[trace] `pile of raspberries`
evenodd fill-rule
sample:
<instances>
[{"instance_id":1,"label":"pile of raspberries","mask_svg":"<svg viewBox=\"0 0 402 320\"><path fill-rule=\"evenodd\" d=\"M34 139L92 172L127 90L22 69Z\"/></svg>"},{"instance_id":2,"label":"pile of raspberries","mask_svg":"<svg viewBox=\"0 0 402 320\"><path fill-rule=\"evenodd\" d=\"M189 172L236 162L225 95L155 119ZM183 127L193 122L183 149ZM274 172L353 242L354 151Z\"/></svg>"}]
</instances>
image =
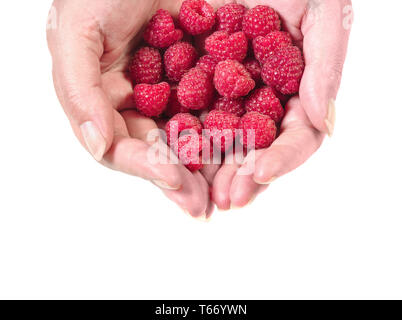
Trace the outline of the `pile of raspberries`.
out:
<instances>
[{"instance_id":1,"label":"pile of raspberries","mask_svg":"<svg viewBox=\"0 0 402 320\"><path fill-rule=\"evenodd\" d=\"M169 119L165 126L167 142L184 165L193 172L203 167L203 151L217 148L223 153L230 151L239 135L244 150L268 148L276 138L284 114L284 106L292 95L298 93L301 79L304 69L304 61L300 49L292 44L292 39L289 33L281 30L281 20L277 12L267 6L260 5L250 9L238 4L226 4L215 12L212 6L203 0L184 0L176 22L167 10L160 9L156 12L145 29L143 36L145 44L136 51L130 63L129 70L134 86L133 97L136 109L145 116L157 119ZM248 138L251 130L252 142Z\"/></svg>"}]
</instances>

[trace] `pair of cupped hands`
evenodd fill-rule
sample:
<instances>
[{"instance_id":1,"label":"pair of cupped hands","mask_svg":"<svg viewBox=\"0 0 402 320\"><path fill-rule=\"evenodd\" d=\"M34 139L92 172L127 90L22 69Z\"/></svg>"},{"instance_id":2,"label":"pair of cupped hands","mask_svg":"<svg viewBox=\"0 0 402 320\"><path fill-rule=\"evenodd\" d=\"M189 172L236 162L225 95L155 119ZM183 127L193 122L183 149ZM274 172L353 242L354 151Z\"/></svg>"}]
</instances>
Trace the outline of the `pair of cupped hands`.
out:
<instances>
[{"instance_id":1,"label":"pair of cupped hands","mask_svg":"<svg viewBox=\"0 0 402 320\"><path fill-rule=\"evenodd\" d=\"M96 160L107 167L149 180L164 191L166 196L175 202L192 217L208 219L216 206L222 210L246 206L273 181L304 163L321 145L326 135L332 135L335 121L335 100L340 83L343 65L345 59L350 29L348 25L351 12L350 0L208 0L216 9L227 3L237 2L251 8L261 4L270 6L279 13L283 21L283 29L289 32L303 50L306 66L301 83L299 95L292 97L286 106L286 114L281 126L279 138L267 149L257 151L255 155L255 171L250 175L237 174L244 163L227 163L206 165L202 171L192 173L180 164L156 164L149 161L148 152L151 146L147 138L148 132L159 127L156 122L139 114L135 109L131 98L133 87L126 74L130 57L140 41L142 30L156 10L162 8L169 11L176 17L183 0L55 0L48 25L48 42L53 61L53 74L56 91L74 132L80 142Z\"/></svg>"}]
</instances>

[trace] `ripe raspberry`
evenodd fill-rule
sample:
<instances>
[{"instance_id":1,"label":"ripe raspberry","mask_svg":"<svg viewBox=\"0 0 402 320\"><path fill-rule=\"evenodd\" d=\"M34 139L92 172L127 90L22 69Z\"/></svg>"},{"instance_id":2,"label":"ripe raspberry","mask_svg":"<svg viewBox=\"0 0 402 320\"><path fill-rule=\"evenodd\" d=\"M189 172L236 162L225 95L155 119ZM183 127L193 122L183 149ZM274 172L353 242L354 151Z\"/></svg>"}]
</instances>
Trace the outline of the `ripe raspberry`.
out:
<instances>
[{"instance_id":1,"label":"ripe raspberry","mask_svg":"<svg viewBox=\"0 0 402 320\"><path fill-rule=\"evenodd\" d=\"M273 54L278 50L284 47L292 46L292 40L290 34L286 32L275 31L265 36L259 36L253 40L253 46L256 59L262 64L266 62L269 56Z\"/></svg>"},{"instance_id":2,"label":"ripe raspberry","mask_svg":"<svg viewBox=\"0 0 402 320\"><path fill-rule=\"evenodd\" d=\"M207 135L211 140L214 146L224 152L228 150L233 146L236 136L236 131L239 127L240 117L228 112L219 110L212 110L206 117L204 123L204 127L208 130Z\"/></svg>"},{"instance_id":3,"label":"ripe raspberry","mask_svg":"<svg viewBox=\"0 0 402 320\"><path fill-rule=\"evenodd\" d=\"M261 114L257 112L251 112L247 113L241 118L239 126L243 132L243 136L242 141L244 147L248 149L260 149L267 148L273 143L276 138L277 129L274 121L268 116ZM252 140L248 140L255 136L255 144Z\"/></svg>"},{"instance_id":4,"label":"ripe raspberry","mask_svg":"<svg viewBox=\"0 0 402 320\"><path fill-rule=\"evenodd\" d=\"M189 109L194 110L199 110L204 109L208 107L213 95L213 88L212 81L208 74L201 69L196 67L192 69L182 77L177 89L178 91L178 98L181 105Z\"/></svg>"},{"instance_id":5,"label":"ripe raspberry","mask_svg":"<svg viewBox=\"0 0 402 320\"><path fill-rule=\"evenodd\" d=\"M261 75L264 82L268 85L273 87L280 92L286 95L297 93L299 90L300 83L304 70L304 61L300 49L294 46L281 48L274 54L268 58L267 62L264 64Z\"/></svg>"},{"instance_id":6,"label":"ripe raspberry","mask_svg":"<svg viewBox=\"0 0 402 320\"><path fill-rule=\"evenodd\" d=\"M267 6L260 5L248 10L244 17L243 22L243 30L249 39L253 39L259 36L265 36L271 32L280 30L281 26L281 22L279 17L275 10Z\"/></svg>"},{"instance_id":7,"label":"ripe raspberry","mask_svg":"<svg viewBox=\"0 0 402 320\"><path fill-rule=\"evenodd\" d=\"M169 47L166 51L164 55L164 60L165 70L168 77L171 81L178 82L186 72L194 66L198 57L198 55L194 47L190 44L186 42L178 42Z\"/></svg>"},{"instance_id":8,"label":"ripe raspberry","mask_svg":"<svg viewBox=\"0 0 402 320\"><path fill-rule=\"evenodd\" d=\"M215 87L220 94L228 98L238 98L246 95L255 87L255 83L251 76L244 66L240 63L234 60L227 60L221 62L217 65L215 70L214 81Z\"/></svg>"},{"instance_id":9,"label":"ripe raspberry","mask_svg":"<svg viewBox=\"0 0 402 320\"><path fill-rule=\"evenodd\" d=\"M235 99L229 99L224 97L220 97L214 104L212 108L212 110L219 110L228 112L234 114L239 117L241 117L246 112L244 106L244 102L243 98Z\"/></svg>"},{"instance_id":10,"label":"ripe raspberry","mask_svg":"<svg viewBox=\"0 0 402 320\"><path fill-rule=\"evenodd\" d=\"M201 57L195 66L200 68L208 74L208 75L213 76L214 74L217 63L218 63L215 58L214 58L210 55L205 55Z\"/></svg>"},{"instance_id":11,"label":"ripe raspberry","mask_svg":"<svg viewBox=\"0 0 402 320\"><path fill-rule=\"evenodd\" d=\"M134 83L138 83L139 84L143 83L148 84L155 84L161 82L162 70L162 61L161 56L158 50L154 48L148 47L143 47L136 52L130 64L129 69L131 77Z\"/></svg>"},{"instance_id":12,"label":"ripe raspberry","mask_svg":"<svg viewBox=\"0 0 402 320\"><path fill-rule=\"evenodd\" d=\"M204 154L209 152L210 145L207 139L206 139L201 135L192 133L194 134L184 135L179 137L172 145L172 150L175 152L182 164L186 166L189 170L193 172L199 170L203 168L203 158Z\"/></svg>"},{"instance_id":13,"label":"ripe raspberry","mask_svg":"<svg viewBox=\"0 0 402 320\"><path fill-rule=\"evenodd\" d=\"M198 35L203 33L211 29L215 23L215 13L213 7L204 0L185 0L182 5L179 14L179 20L182 27L186 32L192 35Z\"/></svg>"},{"instance_id":14,"label":"ripe raspberry","mask_svg":"<svg viewBox=\"0 0 402 320\"><path fill-rule=\"evenodd\" d=\"M156 12L156 13L152 18L149 23L144 33L144 38L146 42L152 46L159 48L165 48L182 39L183 37L183 32L179 29L175 29L174 21L168 11L161 9Z\"/></svg>"},{"instance_id":15,"label":"ripe raspberry","mask_svg":"<svg viewBox=\"0 0 402 320\"><path fill-rule=\"evenodd\" d=\"M234 4L227 4L217 10L217 31L223 30L229 33L234 33L242 30L242 24L244 15L248 9L242 5L232 3Z\"/></svg>"},{"instance_id":16,"label":"ripe raspberry","mask_svg":"<svg viewBox=\"0 0 402 320\"><path fill-rule=\"evenodd\" d=\"M165 115L169 118L170 118L179 113L185 113L189 112L189 110L181 105L178 100L177 93L177 88L172 88L167 106L164 112Z\"/></svg>"},{"instance_id":17,"label":"ripe raspberry","mask_svg":"<svg viewBox=\"0 0 402 320\"><path fill-rule=\"evenodd\" d=\"M133 96L136 108L144 115L150 117L154 117L158 116L163 112L167 105L169 99L170 93L170 87L168 83L162 82L163 83L153 85L147 84L139 84L134 87L134 94Z\"/></svg>"},{"instance_id":18,"label":"ripe raspberry","mask_svg":"<svg viewBox=\"0 0 402 320\"><path fill-rule=\"evenodd\" d=\"M199 134L201 134L202 130L202 124L198 118L188 113L179 113L174 116L167 122L165 127L167 138L169 146L172 142L176 141L180 134L185 131L193 130Z\"/></svg>"},{"instance_id":19,"label":"ripe raspberry","mask_svg":"<svg viewBox=\"0 0 402 320\"><path fill-rule=\"evenodd\" d=\"M289 95L285 95L280 92L274 88L272 87L271 87L276 96L281 102L282 106L285 106L290 99L292 97Z\"/></svg>"},{"instance_id":20,"label":"ripe raspberry","mask_svg":"<svg viewBox=\"0 0 402 320\"><path fill-rule=\"evenodd\" d=\"M261 66L259 62L256 59L252 58L247 58L243 63L245 67L250 74L253 80L257 83L259 83L261 80Z\"/></svg>"},{"instance_id":21,"label":"ripe raspberry","mask_svg":"<svg viewBox=\"0 0 402 320\"><path fill-rule=\"evenodd\" d=\"M236 60L240 62L243 61L247 54L248 46L248 41L243 31L239 32L229 35L228 31L217 31L207 38L205 42L205 48L209 54L219 61L228 60L226 59Z\"/></svg>"},{"instance_id":22,"label":"ripe raspberry","mask_svg":"<svg viewBox=\"0 0 402 320\"><path fill-rule=\"evenodd\" d=\"M272 120L274 120L277 124L281 121L284 115L284 110L282 106L280 101L275 94L274 90L270 87L264 87L254 91L246 100L245 105L247 112L254 112L252 111L258 112L262 114L270 116Z\"/></svg>"}]
</instances>

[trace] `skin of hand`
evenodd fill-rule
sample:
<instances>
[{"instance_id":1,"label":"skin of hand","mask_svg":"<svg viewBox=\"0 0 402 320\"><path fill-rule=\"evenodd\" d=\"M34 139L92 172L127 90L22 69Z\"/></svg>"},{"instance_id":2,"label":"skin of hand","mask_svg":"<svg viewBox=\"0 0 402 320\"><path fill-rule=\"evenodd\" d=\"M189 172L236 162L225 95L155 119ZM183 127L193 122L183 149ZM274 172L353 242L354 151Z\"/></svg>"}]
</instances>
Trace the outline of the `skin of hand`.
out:
<instances>
[{"instance_id":1,"label":"skin of hand","mask_svg":"<svg viewBox=\"0 0 402 320\"><path fill-rule=\"evenodd\" d=\"M48 41L53 60L53 73L56 92L69 119L74 132L81 143L97 160L108 167L152 181L161 188L167 196L194 217L210 217L214 208L209 196L211 184L212 198L220 209L228 209L232 206L242 207L265 189L271 180L292 170L304 162L322 143L325 133L331 134L333 129L334 113L332 100L336 95L346 51L349 32L340 28L343 7L351 3L346 0L290 0L236 1L249 7L261 4L269 5L278 11L284 21L284 26L304 49L306 69L301 85L300 95L291 99L286 108L287 112L281 128L281 135L269 149L257 151L255 175L244 176L236 175L241 165L209 165L199 173L192 174L181 165L151 164L147 161L147 152L150 147L145 138L149 130L157 128L157 123L129 109L133 107L131 99L132 86L126 74L129 58L139 41L141 31L152 15L159 7L168 10L176 16L182 1L168 0L55 0L52 11L57 13L57 27L48 29ZM234 1L210 0L215 8Z\"/></svg>"},{"instance_id":2,"label":"skin of hand","mask_svg":"<svg viewBox=\"0 0 402 320\"><path fill-rule=\"evenodd\" d=\"M324 140L325 134L332 135L335 121L335 100L340 84L343 66L345 60L353 14L350 0L240 0L236 2L250 8L259 5L268 5L278 12L283 22L282 28L290 33L298 46L303 50L306 66L301 83L299 94L291 99L286 106L286 113L280 129L279 137L270 147L264 150L258 150L255 154L255 169L252 175L239 175L239 168L245 167L245 163L235 164L224 164L218 169L213 180L212 197L218 208L222 210L226 210L245 206L254 200L256 196L267 188L269 184L279 177L295 169L306 161L320 146Z\"/></svg>"},{"instance_id":3,"label":"skin of hand","mask_svg":"<svg viewBox=\"0 0 402 320\"><path fill-rule=\"evenodd\" d=\"M151 164L146 157L151 145L145 140L149 131L157 128L157 123L132 110L134 106L131 98L133 87L126 73L129 60L139 41L143 28L157 9L164 8L177 16L181 2L171 0L55 0L51 12L56 14L57 25L47 30L48 45L53 59L53 75L56 92L75 134L82 145L92 154L95 159L107 167L149 180L162 189L166 196L178 204L185 211L195 218L206 218L212 213L213 207L209 195L209 186L203 175L199 172L192 174L184 166L177 164Z\"/></svg>"}]
</instances>

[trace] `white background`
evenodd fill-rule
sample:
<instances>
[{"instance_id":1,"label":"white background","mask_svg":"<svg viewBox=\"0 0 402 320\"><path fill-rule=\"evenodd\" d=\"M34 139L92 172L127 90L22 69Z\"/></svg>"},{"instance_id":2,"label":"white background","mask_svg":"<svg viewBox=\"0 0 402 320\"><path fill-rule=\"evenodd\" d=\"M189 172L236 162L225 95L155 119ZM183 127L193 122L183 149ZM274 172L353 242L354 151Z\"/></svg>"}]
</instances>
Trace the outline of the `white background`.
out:
<instances>
[{"instance_id":1,"label":"white background","mask_svg":"<svg viewBox=\"0 0 402 320\"><path fill-rule=\"evenodd\" d=\"M338 118L335 136L326 142L308 163L289 175L278 180L248 208L239 211L217 212L210 223L203 223L187 217L157 189L147 182L103 168L94 161L75 139L54 93L51 77L51 65L45 38L45 27L50 1L2 1L0 7L1 50L0 173L0 298L228 298L402 298L402 194L401 145L402 109L401 96L402 54L400 38L402 5L400 1L354 1L355 19L341 90L337 102Z\"/></svg>"}]
</instances>

